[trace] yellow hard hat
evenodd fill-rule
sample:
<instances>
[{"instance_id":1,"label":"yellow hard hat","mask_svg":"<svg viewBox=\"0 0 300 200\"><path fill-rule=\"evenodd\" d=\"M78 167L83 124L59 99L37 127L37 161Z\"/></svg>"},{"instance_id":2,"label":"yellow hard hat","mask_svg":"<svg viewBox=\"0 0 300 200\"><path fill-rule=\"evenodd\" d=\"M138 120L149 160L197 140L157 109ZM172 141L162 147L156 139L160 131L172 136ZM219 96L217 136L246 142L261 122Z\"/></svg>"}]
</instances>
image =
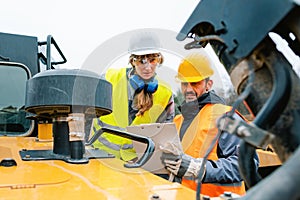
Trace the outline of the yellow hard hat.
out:
<instances>
[{"instance_id":1,"label":"yellow hard hat","mask_svg":"<svg viewBox=\"0 0 300 200\"><path fill-rule=\"evenodd\" d=\"M207 56L203 54L199 53L192 53L188 55L181 61L181 62L178 68L178 73L176 77L176 79L182 82L198 82L207 78L214 74L214 72L211 66L211 63Z\"/></svg>"}]
</instances>

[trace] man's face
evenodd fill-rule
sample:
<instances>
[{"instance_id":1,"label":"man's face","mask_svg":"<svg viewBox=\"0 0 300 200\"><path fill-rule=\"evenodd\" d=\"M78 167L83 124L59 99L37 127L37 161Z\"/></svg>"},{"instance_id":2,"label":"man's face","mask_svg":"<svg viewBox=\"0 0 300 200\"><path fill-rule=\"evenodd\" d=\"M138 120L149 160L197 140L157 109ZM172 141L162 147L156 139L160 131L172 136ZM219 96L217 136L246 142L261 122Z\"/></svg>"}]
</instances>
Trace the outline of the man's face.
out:
<instances>
[{"instance_id":1,"label":"man's face","mask_svg":"<svg viewBox=\"0 0 300 200\"><path fill-rule=\"evenodd\" d=\"M212 82L211 80L205 81L207 80L201 80L203 81L195 82L182 82L181 85L181 90L185 98L186 102L189 102L194 101L203 94L208 91L211 87Z\"/></svg>"}]
</instances>

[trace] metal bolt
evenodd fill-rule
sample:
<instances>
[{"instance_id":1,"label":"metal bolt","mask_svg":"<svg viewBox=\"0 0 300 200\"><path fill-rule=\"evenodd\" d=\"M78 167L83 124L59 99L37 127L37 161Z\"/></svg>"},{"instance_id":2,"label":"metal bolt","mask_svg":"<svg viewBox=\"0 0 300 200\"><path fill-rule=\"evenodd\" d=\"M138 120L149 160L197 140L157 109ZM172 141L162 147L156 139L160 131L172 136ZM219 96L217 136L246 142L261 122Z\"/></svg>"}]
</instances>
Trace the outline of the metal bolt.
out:
<instances>
[{"instance_id":1,"label":"metal bolt","mask_svg":"<svg viewBox=\"0 0 300 200\"><path fill-rule=\"evenodd\" d=\"M203 197L202 195L202 200L210 200L210 196L204 195Z\"/></svg>"},{"instance_id":2,"label":"metal bolt","mask_svg":"<svg viewBox=\"0 0 300 200\"><path fill-rule=\"evenodd\" d=\"M160 198L158 194L153 194L151 198L151 200L160 200Z\"/></svg>"},{"instance_id":3,"label":"metal bolt","mask_svg":"<svg viewBox=\"0 0 300 200\"><path fill-rule=\"evenodd\" d=\"M251 136L251 132L247 129L248 128L244 126L240 126L239 128L238 126L237 133L237 134L244 137L248 137Z\"/></svg>"},{"instance_id":4,"label":"metal bolt","mask_svg":"<svg viewBox=\"0 0 300 200\"><path fill-rule=\"evenodd\" d=\"M231 197L232 195L232 193L228 191L225 191L224 194L225 197Z\"/></svg>"}]
</instances>

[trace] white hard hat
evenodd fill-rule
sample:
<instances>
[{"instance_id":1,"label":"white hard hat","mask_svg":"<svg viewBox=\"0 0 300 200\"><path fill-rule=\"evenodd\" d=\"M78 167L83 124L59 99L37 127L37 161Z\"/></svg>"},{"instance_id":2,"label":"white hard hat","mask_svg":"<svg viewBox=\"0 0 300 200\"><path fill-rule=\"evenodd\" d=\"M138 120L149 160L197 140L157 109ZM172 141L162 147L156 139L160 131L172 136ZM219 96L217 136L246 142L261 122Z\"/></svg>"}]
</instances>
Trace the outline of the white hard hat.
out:
<instances>
[{"instance_id":1,"label":"white hard hat","mask_svg":"<svg viewBox=\"0 0 300 200\"><path fill-rule=\"evenodd\" d=\"M150 32L140 32L138 33L133 35L130 40L129 43L129 47L128 51L130 54L139 55L143 55L156 53L160 53L160 51L161 47L162 47L158 37L154 33Z\"/></svg>"}]
</instances>

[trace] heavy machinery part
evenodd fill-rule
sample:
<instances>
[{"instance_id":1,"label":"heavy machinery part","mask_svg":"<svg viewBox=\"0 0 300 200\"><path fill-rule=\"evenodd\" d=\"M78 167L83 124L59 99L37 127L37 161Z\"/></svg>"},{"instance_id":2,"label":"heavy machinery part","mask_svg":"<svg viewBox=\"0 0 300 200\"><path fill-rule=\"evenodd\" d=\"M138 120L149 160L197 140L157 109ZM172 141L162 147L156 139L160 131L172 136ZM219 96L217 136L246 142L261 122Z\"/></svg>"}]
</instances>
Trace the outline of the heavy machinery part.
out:
<instances>
[{"instance_id":1,"label":"heavy machinery part","mask_svg":"<svg viewBox=\"0 0 300 200\"><path fill-rule=\"evenodd\" d=\"M300 148L295 150L293 156L292 154L289 160L288 160L280 167L270 175L260 181L257 185L253 187L248 190L245 196L240 198L241 200L270 199L291 199L289 200L295 199L299 199L299 183L300 185L299 173L300 163L295 161L299 160L300 152Z\"/></svg>"},{"instance_id":2,"label":"heavy machinery part","mask_svg":"<svg viewBox=\"0 0 300 200\"><path fill-rule=\"evenodd\" d=\"M37 37L29 36L18 35L5 33L0 33L0 54L1 60L8 62L14 62L21 63L26 66L31 68L30 69L31 75L38 73L40 69L38 59L38 44ZM18 49L18 53L16 53L16 49Z\"/></svg>"},{"instance_id":3,"label":"heavy machinery part","mask_svg":"<svg viewBox=\"0 0 300 200\"><path fill-rule=\"evenodd\" d=\"M89 146L82 150L82 140L76 140L75 143L69 144L69 133L72 128L68 123L68 118L86 116L90 118L110 112L110 98L99 100L105 96L80 90L88 85L98 90L94 84L98 83L98 76L85 71L69 70L49 70L36 76L28 82L28 89L31 96L27 99L26 107L34 116L28 117L44 122L46 126L38 131L55 132L55 142L47 138L43 140L33 137L7 137L8 132L13 136L26 136L12 130L3 130L4 136L0 137L0 197L7 199L83 199L87 198L92 199L172 199L177 200L185 198L194 199L195 192L179 184L170 182L142 169L124 167L124 162L109 156L104 159L93 159L98 155L98 151ZM17 108L25 112L25 88L27 79L40 72L39 59L52 69L55 62L51 59L45 57L37 51L38 44L36 37L32 37L0 33L0 67L3 80L1 87L2 91L1 104L10 109L3 109L1 114L5 112L11 114L11 110ZM57 158L63 157L64 159L45 159L40 160L32 158L32 152L40 154L44 152ZM83 159L82 153L91 159L87 162L75 162ZM68 152L73 145L80 150L75 152ZM28 134L32 134L36 124L29 127ZM71 163L61 161L69 157L74 157ZM99 92L111 94L107 87ZM7 126L8 122L5 115L2 126ZM8 96L6 90L11 90L14 95ZM141 142L149 140L142 138L136 139ZM101 80L99 85L109 86ZM25 115L18 117L25 121ZM88 97L83 95L94 95L94 97ZM135 139L134 135L130 135L131 139ZM47 105L44 110L42 104ZM79 76L76 81L75 74ZM13 123L13 128L18 127ZM19 119L14 121L20 123ZM9 88L8 85L15 85ZM37 99L38 94L41 98ZM56 148L52 151L57 144Z\"/></svg>"},{"instance_id":4,"label":"heavy machinery part","mask_svg":"<svg viewBox=\"0 0 300 200\"><path fill-rule=\"evenodd\" d=\"M52 69L54 69L52 65L54 65L63 64L67 62L67 60L59 47L54 39L51 35L48 35L47 37L47 41L43 42L38 42L39 46L46 45L46 57L42 56L44 54L40 54L41 58L44 59L44 60L46 64L46 68L47 70ZM60 56L61 56L62 60L63 61L52 61L51 52L51 44L53 44Z\"/></svg>"},{"instance_id":5,"label":"heavy machinery part","mask_svg":"<svg viewBox=\"0 0 300 200\"><path fill-rule=\"evenodd\" d=\"M3 94L0 103L0 136L28 136L32 134L33 130L34 124L32 120L26 119L26 113L24 107L26 86L26 82L31 76L30 70L24 65L20 63L0 61L0 94Z\"/></svg>"},{"instance_id":6,"label":"heavy machinery part","mask_svg":"<svg viewBox=\"0 0 300 200\"><path fill-rule=\"evenodd\" d=\"M271 32L277 33L289 43L289 47L299 56L300 48L300 31L299 27L300 21L300 9L298 1L282 1L278 0L274 1L268 0L263 2L258 0L246 2L237 2L228 0L218 1L202 0L198 5L176 38L181 41L187 37L194 37L194 41L186 45L188 47L195 47L204 46L209 42L224 65L230 75L238 75L232 72L240 71L244 76L231 77L234 81L236 90L240 95L247 85L251 83L251 91L245 100L247 105L255 116L253 123L259 127L275 135L272 145L282 162L289 161L282 170L289 174L299 177L300 175L294 166L299 165L299 160L292 156L296 151L300 142L300 135L298 134L300 127L298 120L300 116L300 110L299 106L300 100L299 92L300 88L300 83L299 78L293 70L291 65L283 55L277 50L275 45L268 35ZM251 170L249 164L255 149L247 143L242 143L241 148L246 155L241 156L243 165L241 170L250 187L256 184L257 179L251 175ZM268 179L272 186L279 189L278 194L277 198L286 198L285 193L293 194L290 199L298 199L300 195L299 191L293 187L286 189L285 184L281 184L275 181L275 177L271 175ZM248 83L249 74L240 70L246 62L247 68L252 65L255 70L255 78L253 82ZM253 188L253 191L259 190L263 190L263 183ZM292 176L288 176L287 179L293 184L297 184ZM251 196L246 195L245 199L257 199L253 192ZM269 199L268 194L264 193L264 199ZM215 12L218 7L221 12ZM280 190L280 187L284 187L284 190Z\"/></svg>"},{"instance_id":7,"label":"heavy machinery part","mask_svg":"<svg viewBox=\"0 0 300 200\"><path fill-rule=\"evenodd\" d=\"M90 115L97 117L111 113L111 99L112 87L109 82L101 78L95 73L86 70L78 69L56 69L42 72L34 76L27 81L27 88L25 106L26 111L36 114L38 119L52 119L53 123L53 151L49 150L25 150L19 151L23 160L42 160L57 159L72 163L87 163L90 158L97 158L110 157L112 156L100 150L88 151L86 152L84 147L85 133L84 125L85 115ZM149 138L140 136L106 126L102 126L102 130L107 132L147 144L147 148L142 158L134 164L126 164L126 167L140 167L150 158L154 150L154 142ZM73 137L70 124L73 124L71 128L82 127L81 129L73 131L75 135ZM73 119L70 123L70 118L78 120L76 125ZM82 118L80 123L79 118Z\"/></svg>"},{"instance_id":8,"label":"heavy machinery part","mask_svg":"<svg viewBox=\"0 0 300 200\"><path fill-rule=\"evenodd\" d=\"M174 200L187 199L194 199L195 195L194 191L179 184L170 182L140 168L128 168L124 167L124 162L116 158L96 159L91 159L89 163L85 164L72 164L58 160L28 161L23 161L19 154L19 150L24 149L31 149L35 150L48 149L52 149L52 142L40 142L32 137L0 137L0 160L9 158L15 161L17 165L9 167L0 166L0 172L1 176L0 185L0 196L6 199L16 200L23 199L86 199L86 198L99 200L114 199L170 199Z\"/></svg>"},{"instance_id":9,"label":"heavy machinery part","mask_svg":"<svg viewBox=\"0 0 300 200\"><path fill-rule=\"evenodd\" d=\"M200 40L205 39L206 41L201 42L204 46L209 41L216 41L226 45L226 47L218 50L221 51L219 55L221 60L229 72L231 65L234 65L246 57L251 54L252 50L265 38L266 34L282 21L282 19L293 12L297 15L297 5L295 2L288 0L269 0L261 1L257 0L251 1L242 1L237 2L230 0L225 0L219 1L215 0L211 1L207 0L201 0L194 10L193 12L180 31L176 38L181 41L189 37Z\"/></svg>"},{"instance_id":10,"label":"heavy machinery part","mask_svg":"<svg viewBox=\"0 0 300 200\"><path fill-rule=\"evenodd\" d=\"M111 113L111 93L112 87L110 83L105 80L100 78L97 74L86 70L76 69L56 69L54 70L50 70L44 71L34 76L29 80L27 82L27 90L25 102L25 107L26 111L36 114L41 118L52 118L56 116L66 116L70 113L74 113L78 112L88 114L92 114L95 116L99 116Z\"/></svg>"}]
</instances>

